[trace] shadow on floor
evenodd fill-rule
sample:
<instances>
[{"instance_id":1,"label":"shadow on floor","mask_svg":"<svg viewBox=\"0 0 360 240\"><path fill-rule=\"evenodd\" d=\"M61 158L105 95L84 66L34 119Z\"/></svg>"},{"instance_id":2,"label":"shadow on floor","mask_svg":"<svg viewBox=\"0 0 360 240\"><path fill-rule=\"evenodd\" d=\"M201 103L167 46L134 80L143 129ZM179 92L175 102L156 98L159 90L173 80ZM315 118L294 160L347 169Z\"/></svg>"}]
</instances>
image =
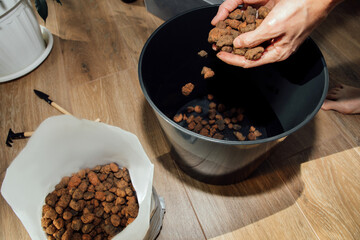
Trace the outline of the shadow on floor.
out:
<instances>
[{"instance_id":1,"label":"shadow on floor","mask_svg":"<svg viewBox=\"0 0 360 240\"><path fill-rule=\"evenodd\" d=\"M160 163L162 167L184 184L187 193L196 214L199 218L200 224L207 224L206 219L201 217L208 208L205 206L220 204L219 208L223 209L227 204L238 207L232 210L230 218L236 219L239 217L243 218L230 226L225 223L219 223L219 229L223 229L224 233L238 229L277 213L293 205L302 194L304 187L301 177L301 165L306 162L333 154L347 149L328 148L326 151L314 151L318 148L315 144L326 145L327 141L319 141L315 139L317 126L317 119L315 118L302 128L288 137L273 150L271 156L267 159L246 179L236 184L224 185L214 185L203 183L190 176L179 168L173 154L170 152L151 160ZM160 128L159 122L155 121L156 117L149 104L143 99L143 121L149 124L145 127L151 129ZM158 141L153 140L164 136L162 131L151 131L152 134L147 135L147 141L151 143L153 148L160 148ZM328 141L337 141L334 137ZM249 209L242 209L246 205ZM154 133L160 136L153 136ZM351 148L350 144L347 148ZM171 201L167 204L171 205Z\"/></svg>"}]
</instances>

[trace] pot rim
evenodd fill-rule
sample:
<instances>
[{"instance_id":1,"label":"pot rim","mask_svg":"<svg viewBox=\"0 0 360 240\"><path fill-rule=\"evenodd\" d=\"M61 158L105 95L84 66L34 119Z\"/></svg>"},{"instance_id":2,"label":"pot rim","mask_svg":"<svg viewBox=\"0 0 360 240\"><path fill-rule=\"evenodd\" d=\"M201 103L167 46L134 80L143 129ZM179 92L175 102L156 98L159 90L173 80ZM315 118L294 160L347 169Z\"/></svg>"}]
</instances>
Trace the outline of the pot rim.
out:
<instances>
[{"instance_id":1,"label":"pot rim","mask_svg":"<svg viewBox=\"0 0 360 240\"><path fill-rule=\"evenodd\" d=\"M139 83L140 81L141 88L146 99L152 108L168 123L180 131L188 134L193 137L199 138L205 141L228 145L252 145L270 142L286 137L291 134L295 132L307 124L311 120L313 119L320 109L326 97L328 91L329 83L329 75L327 66L323 55L319 48L315 43L310 37L307 38L315 48L319 54L323 65L325 80L323 92L320 101L316 107L301 123L294 127L280 134L272 136L267 138L255 140L245 141L241 141L221 140L209 137L204 136L189 130L179 125L169 118L157 107L148 94L144 85L142 73L142 60L146 50L153 37L164 27L171 22L175 20L179 17L187 14L191 12L201 10L201 9L218 7L220 5L214 5L212 6L207 6L195 8L184 12L177 15L173 17L166 21L157 28L150 36L144 45L140 55L138 69Z\"/></svg>"}]
</instances>

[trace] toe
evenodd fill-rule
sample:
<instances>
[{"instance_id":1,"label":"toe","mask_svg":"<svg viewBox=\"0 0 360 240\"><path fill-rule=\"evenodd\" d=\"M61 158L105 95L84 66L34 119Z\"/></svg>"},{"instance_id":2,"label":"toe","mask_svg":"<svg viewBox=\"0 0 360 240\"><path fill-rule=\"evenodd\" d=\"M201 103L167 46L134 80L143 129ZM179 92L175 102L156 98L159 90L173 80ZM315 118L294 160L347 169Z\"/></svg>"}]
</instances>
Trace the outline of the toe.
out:
<instances>
[{"instance_id":1,"label":"toe","mask_svg":"<svg viewBox=\"0 0 360 240\"><path fill-rule=\"evenodd\" d=\"M337 94L335 93L328 93L326 97L326 99L335 100L339 99L338 98Z\"/></svg>"},{"instance_id":2,"label":"toe","mask_svg":"<svg viewBox=\"0 0 360 240\"><path fill-rule=\"evenodd\" d=\"M330 100L326 99L323 104L321 108L321 109L326 110L335 110L339 107L337 102L335 101Z\"/></svg>"},{"instance_id":3,"label":"toe","mask_svg":"<svg viewBox=\"0 0 360 240\"><path fill-rule=\"evenodd\" d=\"M326 99L325 100L322 106L321 107L322 110L327 110L325 111L330 110L331 102L333 102L333 101Z\"/></svg>"},{"instance_id":4,"label":"toe","mask_svg":"<svg viewBox=\"0 0 360 240\"><path fill-rule=\"evenodd\" d=\"M328 94L337 94L335 93L339 92L340 89L336 88L336 90L334 87L332 90L331 88L328 92Z\"/></svg>"},{"instance_id":5,"label":"toe","mask_svg":"<svg viewBox=\"0 0 360 240\"><path fill-rule=\"evenodd\" d=\"M341 89L345 86L343 84L339 83L337 83L334 88L338 88Z\"/></svg>"}]
</instances>

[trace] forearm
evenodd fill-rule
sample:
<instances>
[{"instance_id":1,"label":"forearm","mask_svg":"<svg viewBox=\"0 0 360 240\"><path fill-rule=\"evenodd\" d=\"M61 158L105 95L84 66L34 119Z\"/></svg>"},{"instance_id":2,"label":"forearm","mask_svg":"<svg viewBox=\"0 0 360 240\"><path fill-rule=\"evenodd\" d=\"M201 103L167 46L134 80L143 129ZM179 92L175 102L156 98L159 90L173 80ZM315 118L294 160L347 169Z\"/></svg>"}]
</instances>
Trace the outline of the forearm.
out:
<instances>
[{"instance_id":1,"label":"forearm","mask_svg":"<svg viewBox=\"0 0 360 240\"><path fill-rule=\"evenodd\" d=\"M304 27L304 33L308 32L309 33L315 29L323 20L325 20L328 15L337 5L343 1L344 0L303 0L303 3L299 3L304 7L304 14L302 15L306 16L303 23Z\"/></svg>"}]
</instances>

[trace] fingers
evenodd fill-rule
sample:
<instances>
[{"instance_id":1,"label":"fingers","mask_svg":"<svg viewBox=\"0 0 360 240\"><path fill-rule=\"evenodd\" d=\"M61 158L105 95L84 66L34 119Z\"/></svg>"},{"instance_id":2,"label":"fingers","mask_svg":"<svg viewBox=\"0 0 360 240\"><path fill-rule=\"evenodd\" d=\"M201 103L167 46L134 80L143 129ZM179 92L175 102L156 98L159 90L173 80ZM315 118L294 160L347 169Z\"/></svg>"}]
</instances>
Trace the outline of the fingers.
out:
<instances>
[{"instance_id":1,"label":"fingers","mask_svg":"<svg viewBox=\"0 0 360 240\"><path fill-rule=\"evenodd\" d=\"M268 0L227 0L221 4L218 9L218 11L215 17L212 19L211 24L215 26L217 22L218 22L221 20L225 20L226 18L229 14L231 12L235 9L240 5L245 4L253 5L257 4L260 5L264 5L268 3L270 1Z\"/></svg>"},{"instance_id":2,"label":"fingers","mask_svg":"<svg viewBox=\"0 0 360 240\"><path fill-rule=\"evenodd\" d=\"M238 5L243 4L243 1L241 0L227 0L219 6L218 11L216 15L211 22L212 25L214 25L221 20L225 20L229 13L238 7Z\"/></svg>"},{"instance_id":3,"label":"fingers","mask_svg":"<svg viewBox=\"0 0 360 240\"><path fill-rule=\"evenodd\" d=\"M216 44L212 44L212 48L214 51L218 51L217 46L216 48Z\"/></svg>"},{"instance_id":4,"label":"fingers","mask_svg":"<svg viewBox=\"0 0 360 240\"><path fill-rule=\"evenodd\" d=\"M253 31L241 34L236 38L234 39L233 44L236 48L246 48L244 47L250 48L255 47L266 41L274 39L279 37L280 34L276 32L269 31L270 27L267 30L266 23L262 23L260 26Z\"/></svg>"},{"instance_id":5,"label":"fingers","mask_svg":"<svg viewBox=\"0 0 360 240\"><path fill-rule=\"evenodd\" d=\"M243 56L233 54L225 52L219 52L217 55L218 58L226 63L236 66L237 66L245 68L251 68L256 67L267 64L284 60L290 56L289 52L287 51L283 48L278 48L273 46L269 46L265 51L259 60L248 60Z\"/></svg>"},{"instance_id":6,"label":"fingers","mask_svg":"<svg viewBox=\"0 0 360 240\"><path fill-rule=\"evenodd\" d=\"M268 3L270 1L268 0L245 0L243 1L245 4L252 5L264 5Z\"/></svg>"},{"instance_id":7,"label":"fingers","mask_svg":"<svg viewBox=\"0 0 360 240\"><path fill-rule=\"evenodd\" d=\"M231 65L243 67L248 64L247 61L249 61L245 59L245 57L238 55L233 54L221 51L217 55L218 58L224 62Z\"/></svg>"},{"instance_id":8,"label":"fingers","mask_svg":"<svg viewBox=\"0 0 360 240\"><path fill-rule=\"evenodd\" d=\"M217 55L218 58L228 64L245 68L251 68L274 62L274 60L273 59L264 57L264 54L260 59L256 60L248 60L243 56L233 54L225 52L219 52Z\"/></svg>"}]
</instances>

